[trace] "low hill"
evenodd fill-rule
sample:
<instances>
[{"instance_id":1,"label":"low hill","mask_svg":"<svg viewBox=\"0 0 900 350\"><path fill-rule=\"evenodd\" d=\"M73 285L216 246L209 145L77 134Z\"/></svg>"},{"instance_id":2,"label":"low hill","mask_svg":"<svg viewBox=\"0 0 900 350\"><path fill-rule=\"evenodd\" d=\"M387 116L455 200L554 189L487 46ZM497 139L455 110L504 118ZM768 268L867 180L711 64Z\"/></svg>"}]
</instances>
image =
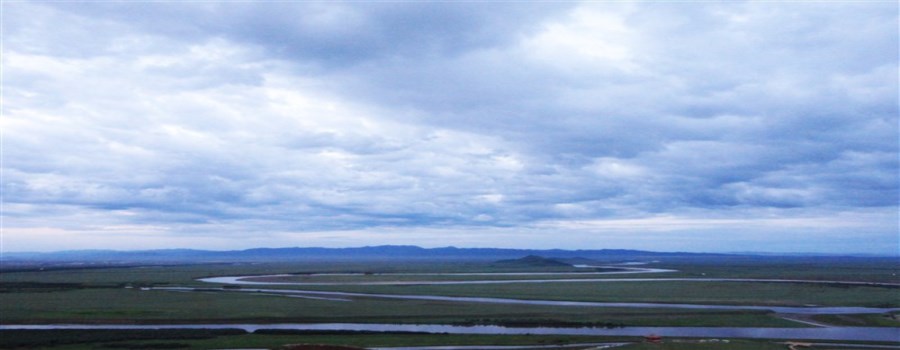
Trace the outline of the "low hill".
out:
<instances>
[{"instance_id":1,"label":"low hill","mask_svg":"<svg viewBox=\"0 0 900 350\"><path fill-rule=\"evenodd\" d=\"M517 259L509 259L496 261L494 265L509 267L571 267L572 265L558 260L534 255L530 255Z\"/></svg>"},{"instance_id":2,"label":"low hill","mask_svg":"<svg viewBox=\"0 0 900 350\"><path fill-rule=\"evenodd\" d=\"M598 265L606 263L610 262L603 262L592 259L585 258L581 257L567 258L558 258L554 257L550 259L565 263L571 265Z\"/></svg>"}]
</instances>

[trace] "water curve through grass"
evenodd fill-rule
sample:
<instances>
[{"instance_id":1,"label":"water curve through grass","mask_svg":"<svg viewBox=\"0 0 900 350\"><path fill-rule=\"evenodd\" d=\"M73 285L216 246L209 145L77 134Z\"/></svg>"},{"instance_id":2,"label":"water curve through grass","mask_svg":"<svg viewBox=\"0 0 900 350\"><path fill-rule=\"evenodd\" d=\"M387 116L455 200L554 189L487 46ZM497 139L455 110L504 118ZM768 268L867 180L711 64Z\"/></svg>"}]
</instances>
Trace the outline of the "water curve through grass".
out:
<instances>
[{"instance_id":1,"label":"water curve through grass","mask_svg":"<svg viewBox=\"0 0 900 350\"><path fill-rule=\"evenodd\" d=\"M159 290L244 292L281 295L299 297L331 299L337 301L347 301L351 298L369 298L484 303L559 306L626 308L664 308L687 309L728 310L756 310L769 311L781 314L876 314L900 311L900 308L850 307L843 306L821 307L812 306L796 307L760 305L726 305L658 303L600 302L549 300L531 300L507 298L396 294L362 293L284 289L244 288L240 289L222 288L158 287ZM670 281L715 282L799 283L804 284L823 284L857 286L900 287L900 284L890 283L785 279L713 278L607 278L551 279L471 280L449 281L422 280L329 282L302 282L266 281L266 279L300 276L288 274L257 276L228 276L201 278L202 282L230 285L267 286L359 286L426 285L493 284L531 283L642 282L666 282ZM677 270L613 265L602 266L584 265L576 265L576 267L614 269L619 271L587 272L496 272L474 273L391 273L377 274L381 276L516 276L567 275L579 274L585 275L638 274L674 272ZM362 276L367 274L329 273L302 275L303 276Z\"/></svg>"}]
</instances>

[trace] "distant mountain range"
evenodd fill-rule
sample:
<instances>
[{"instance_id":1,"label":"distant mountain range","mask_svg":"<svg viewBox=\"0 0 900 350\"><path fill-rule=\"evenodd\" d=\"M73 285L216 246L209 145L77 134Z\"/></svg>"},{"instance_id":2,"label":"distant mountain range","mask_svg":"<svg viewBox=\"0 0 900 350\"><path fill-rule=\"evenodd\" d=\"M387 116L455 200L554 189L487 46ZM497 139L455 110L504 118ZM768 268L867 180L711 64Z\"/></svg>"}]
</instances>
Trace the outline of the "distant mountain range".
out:
<instances>
[{"instance_id":1,"label":"distant mountain range","mask_svg":"<svg viewBox=\"0 0 900 350\"><path fill-rule=\"evenodd\" d=\"M670 261L684 259L694 260L707 258L720 259L741 259L770 258L776 255L753 253L731 254L669 252L655 252L635 250L610 249L590 250L475 248L458 248L454 247L428 248L413 246L384 245L349 248L294 247L288 248L261 248L227 251L216 251L185 249L146 250L136 251L94 250L79 250L52 252L5 252L0 255L0 262L47 262L134 263L243 262L313 261L392 260L468 260L495 261L505 259L518 259L529 256L552 257L556 259L566 259L566 263L572 263L573 259L588 259L601 262L624 261L646 261L664 259ZM778 254L787 257L810 257L805 254Z\"/></svg>"},{"instance_id":2,"label":"distant mountain range","mask_svg":"<svg viewBox=\"0 0 900 350\"><path fill-rule=\"evenodd\" d=\"M0 258L4 261L32 261L139 262L235 262L280 261L343 260L483 260L517 259L526 256L551 256L557 258L584 258L605 261L629 259L651 259L663 257L692 256L723 256L723 254L683 253L667 253L632 250L607 249L595 250L570 250L552 249L546 250L526 249L478 248L458 248L454 247L432 248L424 248L416 246L406 246L387 245L350 248L328 248L306 247L278 248L259 248L229 251L216 251L185 249L148 250L136 251L94 250L79 250L52 252L4 252Z\"/></svg>"}]
</instances>

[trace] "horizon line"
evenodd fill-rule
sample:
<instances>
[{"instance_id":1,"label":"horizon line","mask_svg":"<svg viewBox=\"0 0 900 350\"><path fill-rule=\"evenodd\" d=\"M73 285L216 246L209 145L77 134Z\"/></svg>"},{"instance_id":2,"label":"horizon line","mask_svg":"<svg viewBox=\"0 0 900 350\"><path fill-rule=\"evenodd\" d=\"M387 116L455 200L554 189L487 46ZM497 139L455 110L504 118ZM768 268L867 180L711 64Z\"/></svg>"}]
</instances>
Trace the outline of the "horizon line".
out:
<instances>
[{"instance_id":1,"label":"horizon line","mask_svg":"<svg viewBox=\"0 0 900 350\"><path fill-rule=\"evenodd\" d=\"M106 252L129 253L163 251L189 251L226 253L231 252L240 252L259 249L326 249L330 250L376 248L382 247L409 248L416 248L424 250L450 249L471 250L483 249L506 250L539 251L566 251L570 252L585 251L628 251L652 253L687 254L711 254L757 256L822 256L837 257L841 256L856 257L899 257L900 253L894 254L863 252L806 252L796 251L788 252L766 251L666 251L623 248L580 248L576 249L558 248L520 248L498 247L461 247L455 246L423 247L418 245L387 244L383 245L348 246L338 247L310 246L264 246L248 248L226 249L215 249L183 248L125 249L103 248L59 250L37 251L7 251L0 249L0 257L5 254L51 254L75 252Z\"/></svg>"}]
</instances>

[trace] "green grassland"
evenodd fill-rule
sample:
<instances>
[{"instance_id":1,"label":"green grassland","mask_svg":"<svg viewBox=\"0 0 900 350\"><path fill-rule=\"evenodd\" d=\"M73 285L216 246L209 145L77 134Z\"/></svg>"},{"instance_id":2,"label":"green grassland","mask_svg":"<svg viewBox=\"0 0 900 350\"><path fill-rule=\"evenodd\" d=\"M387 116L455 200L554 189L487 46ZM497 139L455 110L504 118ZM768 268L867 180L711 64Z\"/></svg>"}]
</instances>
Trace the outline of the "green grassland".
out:
<instances>
[{"instance_id":1,"label":"green grassland","mask_svg":"<svg viewBox=\"0 0 900 350\"><path fill-rule=\"evenodd\" d=\"M484 323L505 324L516 322L557 323L591 325L669 325L692 326L757 326L790 327L798 324L783 320L765 312L750 312L656 309L591 308L463 303L407 300L361 299L348 302L294 298L276 295L260 295L248 293L202 293L125 289L77 289L42 293L5 293L0 308L0 323L182 323L293 322L304 323L327 322L382 323Z\"/></svg>"},{"instance_id":2,"label":"green grassland","mask_svg":"<svg viewBox=\"0 0 900 350\"><path fill-rule=\"evenodd\" d=\"M793 259L774 259L770 261L755 259L729 259L721 263L671 262L665 263L665 267L680 271L666 275L672 277L740 278L793 279L818 280L855 281L893 283L900 283L900 260L887 258L867 259L827 259L821 260L809 258L805 259L797 258Z\"/></svg>"},{"instance_id":3,"label":"green grassland","mask_svg":"<svg viewBox=\"0 0 900 350\"><path fill-rule=\"evenodd\" d=\"M667 339L664 344L640 344L644 339L637 337L607 337L551 335L464 335L442 334L338 332L294 332L250 334L232 330L205 331L195 330L120 331L116 333L80 330L76 331L10 331L6 337L0 338L0 348L35 347L68 350L105 348L110 349L156 349L167 348L190 349L252 348L276 348L289 344L324 344L366 347L475 345L551 345L618 342L634 342L621 349L786 349L783 345L767 341L731 340L726 343L701 343L697 340L681 339Z\"/></svg>"},{"instance_id":4,"label":"green grassland","mask_svg":"<svg viewBox=\"0 0 900 350\"><path fill-rule=\"evenodd\" d=\"M814 315L810 318L814 321L832 325L843 326L868 326L891 327L900 327L900 312L895 312L888 314L857 314L835 315Z\"/></svg>"},{"instance_id":5,"label":"green grassland","mask_svg":"<svg viewBox=\"0 0 900 350\"><path fill-rule=\"evenodd\" d=\"M195 280L204 277L218 276L288 274L335 273L430 273L453 272L506 272L537 271L556 272L560 271L575 272L584 270L572 268L524 268L497 267L489 263L457 262L439 262L435 263L413 262L391 262L375 261L371 262L323 262L301 263L218 263L183 265L164 265L78 269L74 268L49 268L41 270L37 267L22 271L8 271L0 270L0 283L23 282L48 283L74 283L97 287L113 287L127 284L136 286L145 285L167 285L208 286L208 284Z\"/></svg>"},{"instance_id":6,"label":"green grassland","mask_svg":"<svg viewBox=\"0 0 900 350\"><path fill-rule=\"evenodd\" d=\"M373 274L351 275L332 275L298 274L294 275L253 277L247 279L248 281L263 282L313 283L345 283L368 282L394 282L427 281L465 281L488 280L544 280L579 279L622 278L627 278L631 275L619 275L615 276L591 274L589 269L584 269L564 274L556 272L543 272L539 274L530 275L468 275L412 274ZM650 276L665 277L661 274L646 274Z\"/></svg>"},{"instance_id":7,"label":"green grassland","mask_svg":"<svg viewBox=\"0 0 900 350\"><path fill-rule=\"evenodd\" d=\"M734 311L536 306L358 298L347 301L319 300L241 292L178 292L158 290L142 290L142 287L184 286L217 287L195 280L202 277L294 273L299 281L365 281L447 279L459 280L549 278L667 278L671 277L774 278L887 282L896 282L897 263L855 261L812 264L794 260L769 264L755 260L717 263L661 262L651 266L678 269L675 273L628 275L454 276L392 276L379 273L563 271L586 271L576 268L499 266L485 262L353 262L208 264L98 268L52 268L0 272L0 324L105 323L129 324L180 323L312 323L335 322L370 323L412 323L592 326L732 326L791 327L806 326L763 311ZM666 282L593 282L530 284L366 286L305 286L301 289L333 290L366 293L418 294L556 300L754 305L808 305L900 307L900 289L892 287L851 286L820 284L670 281ZM313 343L370 346L481 344L530 344L611 341L601 337L529 336L470 336L403 334L310 335L226 334L194 339L171 338L124 340L104 340L52 345L59 349L108 348L160 348L182 346L187 349L273 347L291 343ZM733 341L728 344L670 342L662 345L632 344L621 349L782 349L786 346L763 341ZM880 315L815 315L811 320L835 325L900 327L895 317ZM0 344L24 337L20 331L1 331ZM354 276L312 276L308 274L333 272L368 273ZM53 339L60 335L48 330L38 337ZM290 286L265 288L301 288Z\"/></svg>"},{"instance_id":8,"label":"green grassland","mask_svg":"<svg viewBox=\"0 0 900 350\"><path fill-rule=\"evenodd\" d=\"M791 326L797 323L785 321L764 312L735 312L661 309L653 310L613 308L532 306L356 298L351 302L316 300L246 293L187 293L139 290L144 286L216 286L195 280L207 276L332 272L418 273L435 272L496 272L496 265L465 262L395 264L386 262L358 263L322 263L314 264L281 263L263 264L209 264L98 269L0 272L0 323L95 322L177 322L184 321L227 322L262 320L274 322L401 322L461 323L486 319L507 322L519 320L548 320L635 325ZM900 307L900 293L897 288L882 287L772 283L667 281L663 282L591 282L530 284L362 286L303 286L310 290L333 290L366 293L421 294L455 296L473 296L555 300L797 306L810 304L840 306ZM795 266L794 276L829 276L829 270L840 276L847 272L832 266ZM409 276L360 275L356 276L325 276L351 281L362 281ZM770 266L730 267L734 274L747 274L744 269L772 269ZM868 325L893 325L875 317L859 317ZM452 276L465 279L492 279L498 276ZM678 266L683 270L708 268L702 265L687 268ZM267 286L267 288L296 288L289 286ZM296 278L320 278L302 274ZM644 279L649 274L633 275Z\"/></svg>"},{"instance_id":9,"label":"green grassland","mask_svg":"<svg viewBox=\"0 0 900 350\"><path fill-rule=\"evenodd\" d=\"M442 334L305 331L284 331L248 333L238 330L127 330L112 332L96 330L54 330L50 331L5 331L5 336L0 338L0 349L31 348L42 348L60 350L105 349L223 349L262 348L275 349L290 344L323 344L362 347L397 347L404 346L543 345L550 346L568 344L613 343L631 343L615 349L630 350L764 350L787 349L787 345L771 340L664 338L661 344L646 343L642 337L571 336L561 335L464 335ZM815 349L854 349L847 346L827 346L817 345Z\"/></svg>"},{"instance_id":10,"label":"green grassland","mask_svg":"<svg viewBox=\"0 0 900 350\"><path fill-rule=\"evenodd\" d=\"M76 283L110 285L121 283L190 284L203 284L194 280L201 277L247 275L333 273L399 273L536 272L585 272L591 269L559 267L504 266L486 262L447 261L441 262L400 261L329 262L314 262L252 263L213 263L186 265L165 265L79 269L70 267L63 269L37 266L25 271L12 271L0 269L0 282ZM560 278L675 278L679 277L803 279L900 283L900 261L880 259L868 260L835 261L829 260L808 262L804 260L783 262L777 259L770 263L755 259L746 261L732 258L721 260L658 262L644 266L677 269L677 272L633 275L556 275ZM554 278L551 276L511 276L515 279L536 278ZM483 276L444 277L447 278L484 279ZM509 277L491 276L492 279ZM366 276L374 279L378 275Z\"/></svg>"},{"instance_id":11,"label":"green grassland","mask_svg":"<svg viewBox=\"0 0 900 350\"><path fill-rule=\"evenodd\" d=\"M457 345L516 345L539 344L563 344L620 341L641 341L638 337L605 337L550 335L462 335L440 334L401 333L334 332L320 331L291 331L246 333L240 330L128 330L113 332L94 330L72 330L38 331L29 330L25 331L11 331L0 339L0 348L36 347L63 349L125 348L163 348L162 343L172 348L198 349L235 348L274 348L289 344L325 344L372 347ZM183 345L179 347L172 346L176 344Z\"/></svg>"},{"instance_id":12,"label":"green grassland","mask_svg":"<svg viewBox=\"0 0 900 350\"><path fill-rule=\"evenodd\" d=\"M441 295L446 296L469 296L545 300L616 302L690 303L699 304L762 305L799 306L808 305L886 307L900 307L900 289L884 287L776 283L661 281L660 281L645 282L599 282L488 284L476 285L410 285L388 286L302 286L307 290L328 290L367 293Z\"/></svg>"}]
</instances>

